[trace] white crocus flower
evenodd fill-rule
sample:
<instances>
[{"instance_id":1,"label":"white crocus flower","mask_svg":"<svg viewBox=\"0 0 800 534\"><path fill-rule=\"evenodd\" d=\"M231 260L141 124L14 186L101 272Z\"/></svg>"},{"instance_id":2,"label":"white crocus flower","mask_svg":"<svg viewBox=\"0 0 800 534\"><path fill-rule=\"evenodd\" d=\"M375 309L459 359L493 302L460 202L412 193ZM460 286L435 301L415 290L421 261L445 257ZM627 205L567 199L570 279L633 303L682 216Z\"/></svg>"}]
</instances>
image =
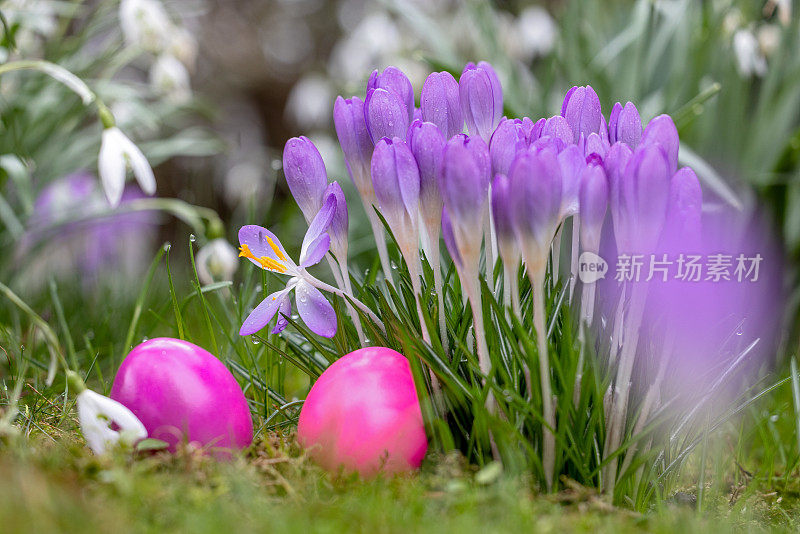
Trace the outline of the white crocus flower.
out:
<instances>
[{"instance_id":1,"label":"white crocus flower","mask_svg":"<svg viewBox=\"0 0 800 534\"><path fill-rule=\"evenodd\" d=\"M222 238L218 238L210 241L198 251L196 258L198 276L202 284L208 284L218 281L231 281L239 263L237 250L226 240Z\"/></svg>"},{"instance_id":2,"label":"white crocus flower","mask_svg":"<svg viewBox=\"0 0 800 534\"><path fill-rule=\"evenodd\" d=\"M100 179L109 202L113 208L120 203L124 187L126 175L126 167L129 162L135 177L143 191L150 196L156 192L156 185L154 175L151 167L141 150L115 126L106 128L103 132L101 146L98 159L98 168Z\"/></svg>"},{"instance_id":3,"label":"white crocus flower","mask_svg":"<svg viewBox=\"0 0 800 534\"><path fill-rule=\"evenodd\" d=\"M77 399L78 418L81 430L88 445L96 455L103 454L117 443L127 446L132 446L137 442L147 437L147 430L141 421L126 407L120 403L86 388L82 380L76 373L68 371L68 380L71 387L78 392ZM116 425L116 429L111 429L112 425Z\"/></svg>"}]
</instances>

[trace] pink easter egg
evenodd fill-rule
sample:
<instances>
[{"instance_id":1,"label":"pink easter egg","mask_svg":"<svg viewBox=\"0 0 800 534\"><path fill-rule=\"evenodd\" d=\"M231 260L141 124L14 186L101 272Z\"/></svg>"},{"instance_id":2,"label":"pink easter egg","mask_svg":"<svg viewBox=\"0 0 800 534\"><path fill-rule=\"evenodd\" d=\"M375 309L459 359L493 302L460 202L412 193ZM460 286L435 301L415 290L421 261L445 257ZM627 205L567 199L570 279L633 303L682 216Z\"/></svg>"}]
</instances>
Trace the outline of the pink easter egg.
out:
<instances>
[{"instance_id":1,"label":"pink easter egg","mask_svg":"<svg viewBox=\"0 0 800 534\"><path fill-rule=\"evenodd\" d=\"M401 354L386 347L370 347L354 351L342 357L325 370L312 387L302 408L298 424L299 441L322 467L330 471L337 471L341 466L347 471L355 471L364 476L371 476L380 471L387 473L398 473L419 468L428 446L419 402L408 360Z\"/></svg>"},{"instance_id":2,"label":"pink easter egg","mask_svg":"<svg viewBox=\"0 0 800 534\"><path fill-rule=\"evenodd\" d=\"M193 442L222 456L232 449L241 449L250 445L253 437L252 419L246 399L237 381L222 362L203 348L188 342L171 338L156 338L144 342L133 349L121 364L111 390L110 397L126 406L141 420L148 432L148 437L166 441L174 453L179 442Z\"/></svg>"}]
</instances>

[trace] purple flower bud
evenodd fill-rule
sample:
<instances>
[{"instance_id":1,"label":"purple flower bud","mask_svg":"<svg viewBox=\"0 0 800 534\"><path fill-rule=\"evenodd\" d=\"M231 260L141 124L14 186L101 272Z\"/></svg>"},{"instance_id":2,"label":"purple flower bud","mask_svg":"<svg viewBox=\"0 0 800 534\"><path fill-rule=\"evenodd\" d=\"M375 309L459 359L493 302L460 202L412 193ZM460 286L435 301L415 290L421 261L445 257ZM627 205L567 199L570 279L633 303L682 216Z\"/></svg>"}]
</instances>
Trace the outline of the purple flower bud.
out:
<instances>
[{"instance_id":1,"label":"purple flower bud","mask_svg":"<svg viewBox=\"0 0 800 534\"><path fill-rule=\"evenodd\" d=\"M347 205L345 196L338 182L334 181L328 185L322 197L326 198L330 195L334 196L336 200L336 206L331 225L328 232L331 237L331 249L334 253L339 261L346 261L348 248L348 237L349 221Z\"/></svg>"},{"instance_id":2,"label":"purple flower bud","mask_svg":"<svg viewBox=\"0 0 800 534\"><path fill-rule=\"evenodd\" d=\"M687 166L678 170L672 177L670 181L669 202L667 210L667 216L666 229L669 234L667 238L676 243L692 246L697 246L700 242L702 207L702 190L698 178L692 169Z\"/></svg>"},{"instance_id":3,"label":"purple flower bud","mask_svg":"<svg viewBox=\"0 0 800 534\"><path fill-rule=\"evenodd\" d=\"M327 173L322 157L314 144L307 137L296 137L288 140L285 146L283 154L283 169L290 191L301 210L307 222L312 220L322 206L323 194L327 185Z\"/></svg>"},{"instance_id":4,"label":"purple flower bud","mask_svg":"<svg viewBox=\"0 0 800 534\"><path fill-rule=\"evenodd\" d=\"M536 153L528 152L520 155L512 164L509 177L510 183L511 212L516 233L522 249L526 254L526 261L530 261L533 255L538 257L548 249L556 228L561 204L562 178L557 157L553 150L545 149Z\"/></svg>"},{"instance_id":5,"label":"purple flower bud","mask_svg":"<svg viewBox=\"0 0 800 534\"><path fill-rule=\"evenodd\" d=\"M452 225L446 207L442 213L442 237L449 254L457 267L461 268L462 262L456 243Z\"/></svg>"},{"instance_id":6,"label":"purple flower bud","mask_svg":"<svg viewBox=\"0 0 800 534\"><path fill-rule=\"evenodd\" d=\"M519 258L519 251L516 245L516 238L511 210L510 181L506 175L502 174L497 174L493 180L491 190L492 216L498 244L498 248L502 257L504 262L515 264Z\"/></svg>"},{"instance_id":7,"label":"purple flower bud","mask_svg":"<svg viewBox=\"0 0 800 534\"><path fill-rule=\"evenodd\" d=\"M412 122L416 120L423 121L424 121L421 108L415 108L414 110Z\"/></svg>"},{"instance_id":8,"label":"purple flower bud","mask_svg":"<svg viewBox=\"0 0 800 534\"><path fill-rule=\"evenodd\" d=\"M642 126L640 117L638 111L633 103L627 102L624 107L620 103L616 103L613 107L610 116L608 126L608 134L609 142L613 144L619 141L625 143L633 150L637 148L642 136Z\"/></svg>"},{"instance_id":9,"label":"purple flower bud","mask_svg":"<svg viewBox=\"0 0 800 534\"><path fill-rule=\"evenodd\" d=\"M611 208L619 251L625 253L651 253L657 243L665 221L670 188L670 179L672 175L667 155L660 144L642 144L634 153L619 178L611 198Z\"/></svg>"},{"instance_id":10,"label":"purple flower bud","mask_svg":"<svg viewBox=\"0 0 800 534\"><path fill-rule=\"evenodd\" d=\"M367 88L367 93L375 89L385 89L394 92L405 106L408 117L409 123L413 120L415 108L414 101L414 93L412 85L407 76L399 68L392 66L388 66L381 74L376 70L372 73L368 81Z\"/></svg>"},{"instance_id":11,"label":"purple flower bud","mask_svg":"<svg viewBox=\"0 0 800 534\"><path fill-rule=\"evenodd\" d=\"M591 86L587 86L583 87L572 87L567 93L562 104L561 115L566 119L572 130L574 136L572 142L577 144L581 135L587 138L591 132L599 132L600 128L602 115L600 102L598 96Z\"/></svg>"},{"instance_id":12,"label":"purple flower bud","mask_svg":"<svg viewBox=\"0 0 800 534\"><path fill-rule=\"evenodd\" d=\"M462 146L468 150L474 159L479 171L480 178L484 188L488 191L489 184L491 180L491 159L489 150L487 145L482 138L475 136L469 136L465 134L459 134L450 139L445 146L448 147L457 145Z\"/></svg>"},{"instance_id":13,"label":"purple flower bud","mask_svg":"<svg viewBox=\"0 0 800 534\"><path fill-rule=\"evenodd\" d=\"M530 144L541 137L545 125L548 119L543 118L539 118L533 125L530 132L528 137Z\"/></svg>"},{"instance_id":14,"label":"purple flower bud","mask_svg":"<svg viewBox=\"0 0 800 534\"><path fill-rule=\"evenodd\" d=\"M572 128L564 117L557 115L546 120L542 130L540 138L549 137L561 140L565 146L566 145L575 143L578 140L573 140L575 137Z\"/></svg>"},{"instance_id":15,"label":"purple flower bud","mask_svg":"<svg viewBox=\"0 0 800 534\"><path fill-rule=\"evenodd\" d=\"M564 219L570 216L578 213L579 203L580 180L583 172L586 166L586 159L580 149L577 145L568 145L558 156L558 160L562 178L562 192L561 199L560 218Z\"/></svg>"},{"instance_id":16,"label":"purple flower bud","mask_svg":"<svg viewBox=\"0 0 800 534\"><path fill-rule=\"evenodd\" d=\"M648 144L657 143L662 146L668 158L672 175L677 171L679 146L679 138L676 126L670 116L664 114L654 118L649 122L642 135L641 144Z\"/></svg>"},{"instance_id":17,"label":"purple flower bud","mask_svg":"<svg viewBox=\"0 0 800 534\"><path fill-rule=\"evenodd\" d=\"M461 106L459 98L459 84L451 74L445 71L431 73L427 78L421 91L420 102L423 121L434 123L444 135L447 140L457 134L462 133L464 124Z\"/></svg>"},{"instance_id":18,"label":"purple flower bud","mask_svg":"<svg viewBox=\"0 0 800 534\"><path fill-rule=\"evenodd\" d=\"M408 146L402 139L396 137L392 139L383 138L376 144L372 159L371 167L373 186L382 213L394 232L408 232L416 225L420 187L420 176L417 164ZM396 239L408 237L395 234Z\"/></svg>"},{"instance_id":19,"label":"purple flower bud","mask_svg":"<svg viewBox=\"0 0 800 534\"><path fill-rule=\"evenodd\" d=\"M337 136L342 150L349 175L361 194L371 196L370 165L374 146L367 130L364 111L364 102L356 96L346 100L339 95L334 105L334 120Z\"/></svg>"},{"instance_id":20,"label":"purple flower bud","mask_svg":"<svg viewBox=\"0 0 800 534\"><path fill-rule=\"evenodd\" d=\"M440 167L445 144L445 140L439 128L431 122L414 121L408 131L408 145L419 167L420 179L420 208L426 224L434 224L438 226L442 208L442 202L438 186L438 172Z\"/></svg>"},{"instance_id":21,"label":"purple flower bud","mask_svg":"<svg viewBox=\"0 0 800 534\"><path fill-rule=\"evenodd\" d=\"M466 64L459 81L459 96L463 115L470 136L479 136L488 143L503 114L503 99L502 88L496 73L489 63L482 61L476 65L472 63Z\"/></svg>"},{"instance_id":22,"label":"purple flower bud","mask_svg":"<svg viewBox=\"0 0 800 534\"><path fill-rule=\"evenodd\" d=\"M599 250L602 227L608 205L609 189L607 177L601 161L593 156L582 171L580 179L580 215L581 219L580 236L584 249L596 252Z\"/></svg>"},{"instance_id":23,"label":"purple flower bud","mask_svg":"<svg viewBox=\"0 0 800 534\"><path fill-rule=\"evenodd\" d=\"M624 171L632 155L632 150L627 144L620 142L616 142L609 148L603 161L604 167L609 184L609 190L613 196L620 177Z\"/></svg>"},{"instance_id":24,"label":"purple flower bud","mask_svg":"<svg viewBox=\"0 0 800 534\"><path fill-rule=\"evenodd\" d=\"M409 115L404 104L399 96L393 91L380 88L368 90L364 108L367 129L374 144L384 137L391 139L395 137L405 138L409 124Z\"/></svg>"},{"instance_id":25,"label":"purple flower bud","mask_svg":"<svg viewBox=\"0 0 800 534\"><path fill-rule=\"evenodd\" d=\"M527 149L529 144L529 137L533 124L529 119L525 122L526 119L509 119L503 118L492 136L490 144L490 154L492 165L492 173L496 175L501 173L507 175L512 162L518 153Z\"/></svg>"},{"instance_id":26,"label":"purple flower bud","mask_svg":"<svg viewBox=\"0 0 800 534\"><path fill-rule=\"evenodd\" d=\"M592 133L585 140L584 154L587 158L594 153L602 158L604 158L609 148L609 144L608 141L603 139L602 136L596 133Z\"/></svg>"},{"instance_id":27,"label":"purple flower bud","mask_svg":"<svg viewBox=\"0 0 800 534\"><path fill-rule=\"evenodd\" d=\"M445 148L439 178L439 185L443 201L455 225L460 227L467 226L481 228L484 205L487 199L489 183L485 176L488 172L488 150L480 138L468 138L464 136L456 136L448 142ZM483 143L482 149L477 143ZM461 140L466 138L467 142Z\"/></svg>"}]
</instances>

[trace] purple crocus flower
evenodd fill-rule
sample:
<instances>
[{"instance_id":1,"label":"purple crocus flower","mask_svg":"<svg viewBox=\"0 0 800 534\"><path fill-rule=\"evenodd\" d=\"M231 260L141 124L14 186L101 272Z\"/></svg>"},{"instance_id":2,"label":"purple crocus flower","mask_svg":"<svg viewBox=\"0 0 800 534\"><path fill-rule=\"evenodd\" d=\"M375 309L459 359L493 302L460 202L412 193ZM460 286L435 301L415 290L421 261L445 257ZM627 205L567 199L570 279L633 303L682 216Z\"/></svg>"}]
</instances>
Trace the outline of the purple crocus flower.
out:
<instances>
[{"instance_id":1,"label":"purple crocus flower","mask_svg":"<svg viewBox=\"0 0 800 534\"><path fill-rule=\"evenodd\" d=\"M459 96L464 119L466 123L469 134L473 136L479 136L488 143L503 114L503 95L501 85L496 73L490 64L482 61L476 65L470 62L465 66L459 81Z\"/></svg>"},{"instance_id":2,"label":"purple crocus flower","mask_svg":"<svg viewBox=\"0 0 800 534\"><path fill-rule=\"evenodd\" d=\"M442 237L445 243L445 245L452 259L458 268L461 268L462 263L458 248L456 243L452 225L449 214L446 208L444 208L442 214Z\"/></svg>"},{"instance_id":3,"label":"purple crocus flower","mask_svg":"<svg viewBox=\"0 0 800 534\"><path fill-rule=\"evenodd\" d=\"M420 174L418 165L407 143L400 138L396 137L392 139L383 138L376 144L371 165L373 186L382 213L395 236L401 249L404 253L416 250L417 236L417 215L419 206L420 184Z\"/></svg>"},{"instance_id":4,"label":"purple crocus flower","mask_svg":"<svg viewBox=\"0 0 800 534\"><path fill-rule=\"evenodd\" d=\"M640 116L637 109L633 103L627 102L624 107L618 102L614 104L611 112L608 125L608 139L611 144L618 142L626 143L632 150L636 149L642 137L642 125Z\"/></svg>"},{"instance_id":5,"label":"purple crocus flower","mask_svg":"<svg viewBox=\"0 0 800 534\"><path fill-rule=\"evenodd\" d=\"M348 210L345 196L341 187L335 180L329 184L325 190L324 197L334 196L336 200L336 206L333 218L328 233L331 238L330 247L339 262L346 262L348 250L348 237L349 223Z\"/></svg>"},{"instance_id":6,"label":"purple crocus flower","mask_svg":"<svg viewBox=\"0 0 800 534\"><path fill-rule=\"evenodd\" d=\"M527 149L531 141L530 137L534 126L533 122L528 117L521 119L509 119L503 118L491 137L490 146L490 153L492 165L492 171L493 175L502 174L506 176L512 163L517 154Z\"/></svg>"},{"instance_id":7,"label":"purple crocus flower","mask_svg":"<svg viewBox=\"0 0 800 534\"><path fill-rule=\"evenodd\" d=\"M558 154L558 158L559 166L561 171L562 183L561 206L558 218L562 220L578 213L579 201L580 181L582 173L586 165L586 160L581 149L576 145L570 145Z\"/></svg>"},{"instance_id":8,"label":"purple crocus flower","mask_svg":"<svg viewBox=\"0 0 800 534\"><path fill-rule=\"evenodd\" d=\"M421 214L426 226L430 228L434 226L438 229L443 205L438 186L438 172L440 167L445 144L445 140L440 129L434 124L430 122L415 121L409 129L407 143L419 167L420 181L419 197Z\"/></svg>"},{"instance_id":9,"label":"purple crocus flower","mask_svg":"<svg viewBox=\"0 0 800 534\"><path fill-rule=\"evenodd\" d=\"M316 146L307 137L296 137L288 140L285 146L283 154L283 166L288 186L296 202L300 208L307 222L311 221L319 211L323 201L323 194L327 185L327 174L324 162Z\"/></svg>"},{"instance_id":10,"label":"purple crocus flower","mask_svg":"<svg viewBox=\"0 0 800 534\"><path fill-rule=\"evenodd\" d=\"M551 148L546 148L536 152L527 152L519 156L512 165L509 176L511 201L511 212L516 232L526 263L534 262L528 269L541 268L540 262L545 262L549 248L557 226L561 207L562 187L562 176L556 152Z\"/></svg>"},{"instance_id":11,"label":"purple crocus flower","mask_svg":"<svg viewBox=\"0 0 800 534\"><path fill-rule=\"evenodd\" d=\"M377 144L379 140L385 137L391 139L395 137L404 139L410 122L410 116L400 96L392 90L378 88L368 90L364 108L367 129L373 143Z\"/></svg>"},{"instance_id":12,"label":"purple crocus flower","mask_svg":"<svg viewBox=\"0 0 800 534\"><path fill-rule=\"evenodd\" d=\"M585 139L583 154L587 157L595 154L601 157L604 157L610 147L608 140L603 138L600 134L593 132Z\"/></svg>"},{"instance_id":13,"label":"purple crocus flower","mask_svg":"<svg viewBox=\"0 0 800 534\"><path fill-rule=\"evenodd\" d=\"M393 92L398 96L405 106L408 116L409 124L414 118L415 107L414 100L414 92L413 87L409 79L401 69L393 66L385 67L383 73L376 70L373 71L367 83L367 94L372 90L382 88Z\"/></svg>"},{"instance_id":14,"label":"purple crocus flower","mask_svg":"<svg viewBox=\"0 0 800 534\"><path fill-rule=\"evenodd\" d=\"M490 152L488 147L481 137L463 134L459 134L450 139L446 145L445 150L452 146L457 146L465 148L471 155L478 170L478 176L480 177L482 185L487 191L491 180L491 172L492 168Z\"/></svg>"},{"instance_id":15,"label":"purple crocus flower","mask_svg":"<svg viewBox=\"0 0 800 534\"><path fill-rule=\"evenodd\" d=\"M591 133L600 131L602 116L601 106L598 96L591 86L582 87L576 86L571 88L566 94L562 104L561 114L570 126L573 134L573 138L572 142L577 144L582 136L586 139Z\"/></svg>"},{"instance_id":16,"label":"purple crocus flower","mask_svg":"<svg viewBox=\"0 0 800 534\"><path fill-rule=\"evenodd\" d=\"M649 122L642 135L641 144L658 144L662 146L668 159L670 166L671 175L675 173L678 167L679 138L677 129L672 119L669 115L663 114L654 118Z\"/></svg>"},{"instance_id":17,"label":"purple crocus flower","mask_svg":"<svg viewBox=\"0 0 800 534\"><path fill-rule=\"evenodd\" d=\"M240 335L250 335L264 328L276 314L281 313L272 333L280 333L288 324L286 317L291 314L290 292L295 291L295 300L299 315L312 332L324 337L333 337L337 328L337 319L332 306L315 285L316 280L306 272L306 268L317 264L328 251L331 240L328 230L335 216L337 202L335 194L327 195L322 207L312 221L303 240L298 264L291 259L276 236L264 227L253 225L244 226L239 230L240 257L245 257L260 268L291 277L284 288L267 296L250 314L245 320L240 330Z\"/></svg>"},{"instance_id":18,"label":"purple crocus flower","mask_svg":"<svg viewBox=\"0 0 800 534\"><path fill-rule=\"evenodd\" d=\"M599 249L602 227L608 205L609 189L607 177L600 158L593 155L582 170L580 178L580 214L581 218L580 237L583 248L596 253Z\"/></svg>"},{"instance_id":19,"label":"purple crocus flower","mask_svg":"<svg viewBox=\"0 0 800 534\"><path fill-rule=\"evenodd\" d=\"M573 144L574 135L573 130L565 118L559 115L548 118L543 126L540 137L540 139L547 137L557 140L559 151L569 144Z\"/></svg>"},{"instance_id":20,"label":"purple crocus flower","mask_svg":"<svg viewBox=\"0 0 800 534\"><path fill-rule=\"evenodd\" d=\"M374 146L368 132L365 117L363 101L357 97L346 99L338 96L334 105L334 122L337 135L344 157L348 172L361 197L367 201L374 197L370 175L370 164Z\"/></svg>"},{"instance_id":21,"label":"purple crocus flower","mask_svg":"<svg viewBox=\"0 0 800 534\"><path fill-rule=\"evenodd\" d=\"M431 73L427 78L422 88L420 100L422 119L436 125L444 135L445 139L449 139L453 136L463 132L464 122L459 95L459 84L449 72L444 71Z\"/></svg>"},{"instance_id":22,"label":"purple crocus flower","mask_svg":"<svg viewBox=\"0 0 800 534\"><path fill-rule=\"evenodd\" d=\"M692 251L697 248L701 242L702 192L699 180L693 170L687 166L678 170L671 178L665 228L665 234L664 239L668 246L681 246L686 250Z\"/></svg>"}]
</instances>

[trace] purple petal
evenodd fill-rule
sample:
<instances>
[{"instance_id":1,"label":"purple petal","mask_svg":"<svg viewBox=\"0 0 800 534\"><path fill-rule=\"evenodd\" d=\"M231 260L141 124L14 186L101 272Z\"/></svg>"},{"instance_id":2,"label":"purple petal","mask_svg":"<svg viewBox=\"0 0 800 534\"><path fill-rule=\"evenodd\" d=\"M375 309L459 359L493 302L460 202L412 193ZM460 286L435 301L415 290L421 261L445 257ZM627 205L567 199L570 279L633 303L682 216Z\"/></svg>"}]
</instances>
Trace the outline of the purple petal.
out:
<instances>
[{"instance_id":1,"label":"purple petal","mask_svg":"<svg viewBox=\"0 0 800 534\"><path fill-rule=\"evenodd\" d=\"M364 102L356 96L346 100L340 96L336 100L334 107L334 122L337 135L351 179L358 186L365 180L369 180L369 169L373 148L373 144L367 129L364 111Z\"/></svg>"},{"instance_id":2,"label":"purple petal","mask_svg":"<svg viewBox=\"0 0 800 534\"><path fill-rule=\"evenodd\" d=\"M245 320L240 330L239 334L243 336L252 334L257 332L263 328L268 324L278 311L283 301L288 295L290 289L285 288L281 290L271 294L264 299L249 315Z\"/></svg>"},{"instance_id":3,"label":"purple petal","mask_svg":"<svg viewBox=\"0 0 800 534\"><path fill-rule=\"evenodd\" d=\"M345 195L338 183L334 181L327 186L324 196L326 198L330 195L334 195L336 202L336 207L329 231L331 238L333 249L337 256L344 256L338 260L346 260L347 255L348 243L349 220L348 211Z\"/></svg>"},{"instance_id":4,"label":"purple petal","mask_svg":"<svg viewBox=\"0 0 800 534\"><path fill-rule=\"evenodd\" d=\"M702 210L702 191L699 180L693 170L687 166L678 170L672 177L670 181L670 188L666 227L669 231L671 238L676 241L697 243L700 237Z\"/></svg>"},{"instance_id":5,"label":"purple petal","mask_svg":"<svg viewBox=\"0 0 800 534\"><path fill-rule=\"evenodd\" d=\"M594 161L584 167L580 177L580 206L581 226L587 226L588 228L597 229L602 225L608 205L608 197L609 193L608 182L604 168Z\"/></svg>"},{"instance_id":6,"label":"purple petal","mask_svg":"<svg viewBox=\"0 0 800 534\"><path fill-rule=\"evenodd\" d=\"M423 86L420 99L422 116L423 120L435 124L447 139L463 131L464 123L459 95L459 84L451 74L445 71L430 73Z\"/></svg>"},{"instance_id":7,"label":"purple petal","mask_svg":"<svg viewBox=\"0 0 800 534\"><path fill-rule=\"evenodd\" d=\"M321 155L313 143L307 137L295 137L287 141L283 154L283 167L289 189L308 222L316 214L322 204L322 196L327 184L327 173Z\"/></svg>"},{"instance_id":8,"label":"purple petal","mask_svg":"<svg viewBox=\"0 0 800 534\"><path fill-rule=\"evenodd\" d=\"M556 155L552 150L543 150L537 153L527 152L520 155L513 163L509 174L511 197L512 215L516 232L521 236L530 236L544 244L543 240L551 238L550 232L557 223L561 202L562 180L561 173Z\"/></svg>"},{"instance_id":9,"label":"purple petal","mask_svg":"<svg viewBox=\"0 0 800 534\"><path fill-rule=\"evenodd\" d=\"M571 128L574 136L572 142L577 143L581 135L588 137L591 133L600 131L602 111L599 99L592 87L588 85L584 87L574 87L567 93L563 102L561 115L564 117Z\"/></svg>"},{"instance_id":10,"label":"purple petal","mask_svg":"<svg viewBox=\"0 0 800 534\"><path fill-rule=\"evenodd\" d=\"M487 62L480 62L477 66L471 63L466 66L459 81L459 96L463 115L469 134L479 136L488 142L502 115L503 96L499 80L493 68Z\"/></svg>"},{"instance_id":11,"label":"purple petal","mask_svg":"<svg viewBox=\"0 0 800 534\"><path fill-rule=\"evenodd\" d=\"M404 211L411 217L415 217L418 208L420 185L420 174L416 161L408 146L402 139L396 137L392 139L383 138L376 145L372 160L372 178L374 190L381 209L385 211L384 216L393 217Z\"/></svg>"},{"instance_id":12,"label":"purple petal","mask_svg":"<svg viewBox=\"0 0 800 534\"><path fill-rule=\"evenodd\" d=\"M592 154L596 154L602 158L605 156L609 146L607 142L603 140L599 134L593 132L586 138L584 152L587 157Z\"/></svg>"},{"instance_id":13,"label":"purple petal","mask_svg":"<svg viewBox=\"0 0 800 534\"><path fill-rule=\"evenodd\" d=\"M623 222L630 225L631 239L630 245L634 247L633 252L644 253L651 252L658 239L664 224L669 196L671 172L667 155L659 143L640 146L633 155L619 181L619 204L624 216Z\"/></svg>"},{"instance_id":14,"label":"purple petal","mask_svg":"<svg viewBox=\"0 0 800 534\"><path fill-rule=\"evenodd\" d=\"M364 107L367 129L374 144L384 137L391 138L397 137L405 138L409 123L409 117L405 105L394 91L380 88L369 90Z\"/></svg>"},{"instance_id":15,"label":"purple petal","mask_svg":"<svg viewBox=\"0 0 800 534\"><path fill-rule=\"evenodd\" d=\"M300 267L306 268L316 264L323 258L330 248L331 240L330 235L326 233L317 237L316 239L307 245L307 249L305 253L301 258Z\"/></svg>"},{"instance_id":16,"label":"purple petal","mask_svg":"<svg viewBox=\"0 0 800 534\"><path fill-rule=\"evenodd\" d=\"M472 151L462 142L458 141L458 136L447 143L444 153L441 172L439 178L439 186L443 201L449 212L451 218L459 225L471 222L479 224L484 204L487 199L488 186L485 182L482 171L477 163Z\"/></svg>"},{"instance_id":17,"label":"purple petal","mask_svg":"<svg viewBox=\"0 0 800 534\"><path fill-rule=\"evenodd\" d=\"M513 160L518 153L527 149L530 132L533 127L533 123L528 119L507 119L503 118L492 136L490 144L490 154L493 174L507 174Z\"/></svg>"},{"instance_id":18,"label":"purple petal","mask_svg":"<svg viewBox=\"0 0 800 534\"><path fill-rule=\"evenodd\" d=\"M241 227L238 235L240 246L246 245L256 258L263 257L267 257L281 262L285 262L288 255L276 235L265 228L255 225L247 225ZM251 258L247 258L254 264L262 268L264 267L257 261ZM275 251L275 247L279 250L280 254Z\"/></svg>"},{"instance_id":19,"label":"purple petal","mask_svg":"<svg viewBox=\"0 0 800 534\"><path fill-rule=\"evenodd\" d=\"M376 69L369 78L367 86L367 94L370 90L382 88L394 92L404 104L408 114L409 122L413 121L414 109L414 92L411 82L402 70L393 66L388 66L380 74Z\"/></svg>"},{"instance_id":20,"label":"purple petal","mask_svg":"<svg viewBox=\"0 0 800 534\"><path fill-rule=\"evenodd\" d=\"M447 249L452 259L457 266L461 266L462 262L456 243L450 218L446 208L442 212L442 237L445 243Z\"/></svg>"},{"instance_id":21,"label":"purple petal","mask_svg":"<svg viewBox=\"0 0 800 534\"><path fill-rule=\"evenodd\" d=\"M578 210L580 183L580 178L583 171L586 166L586 161L581 150L575 145L568 145L558 156L558 161L562 177L562 186L561 213L562 217L576 214Z\"/></svg>"},{"instance_id":22,"label":"purple petal","mask_svg":"<svg viewBox=\"0 0 800 534\"><path fill-rule=\"evenodd\" d=\"M325 249L316 261L311 261L310 253L317 254L321 243L320 238L323 234L327 236L327 232L332 223L337 206L336 195L330 194L325 198L325 202L312 221L304 237L299 258L301 266L308 266L317 263L325 253L330 243L330 238L325 244ZM316 248L312 252L312 245Z\"/></svg>"},{"instance_id":23,"label":"purple petal","mask_svg":"<svg viewBox=\"0 0 800 534\"><path fill-rule=\"evenodd\" d=\"M288 319L291 315L292 311L292 306L288 290L282 299L277 315L277 319L275 327L271 331L272 334L278 334L284 330L289 324Z\"/></svg>"},{"instance_id":24,"label":"purple petal","mask_svg":"<svg viewBox=\"0 0 800 534\"><path fill-rule=\"evenodd\" d=\"M442 206L442 202L438 187L438 172L440 168L445 144L445 140L440 130L434 123L415 121L408 130L408 145L419 167L420 181L419 199L423 215L432 219L438 219Z\"/></svg>"},{"instance_id":25,"label":"purple petal","mask_svg":"<svg viewBox=\"0 0 800 534\"><path fill-rule=\"evenodd\" d=\"M578 141L573 132L572 128L565 118L559 115L555 116L551 117L545 122L540 138L547 136L552 138L561 140L566 145L572 144Z\"/></svg>"},{"instance_id":26,"label":"purple petal","mask_svg":"<svg viewBox=\"0 0 800 534\"><path fill-rule=\"evenodd\" d=\"M668 115L661 115L654 118L649 122L642 135L641 144L651 144L656 143L662 146L668 158L672 175L677 171L679 146L679 139L677 130L672 118Z\"/></svg>"},{"instance_id":27,"label":"purple petal","mask_svg":"<svg viewBox=\"0 0 800 534\"><path fill-rule=\"evenodd\" d=\"M640 117L638 111L633 103L627 102L623 109L620 103L614 104L609 121L608 130L609 140L612 144L619 141L627 144L632 150L637 148L642 136L642 126Z\"/></svg>"},{"instance_id":28,"label":"purple petal","mask_svg":"<svg viewBox=\"0 0 800 534\"><path fill-rule=\"evenodd\" d=\"M491 191L492 213L494 225L498 239L501 241L506 240L513 240L515 237L514 232L513 219L511 214L510 199L510 182L507 176L499 173L494 179L492 183Z\"/></svg>"},{"instance_id":29,"label":"purple petal","mask_svg":"<svg viewBox=\"0 0 800 534\"><path fill-rule=\"evenodd\" d=\"M296 294L296 302L299 315L310 330L320 336L330 338L335 335L337 328L337 320L336 315L332 306L318 289L302 279L297 285L295 290Z\"/></svg>"}]
</instances>

